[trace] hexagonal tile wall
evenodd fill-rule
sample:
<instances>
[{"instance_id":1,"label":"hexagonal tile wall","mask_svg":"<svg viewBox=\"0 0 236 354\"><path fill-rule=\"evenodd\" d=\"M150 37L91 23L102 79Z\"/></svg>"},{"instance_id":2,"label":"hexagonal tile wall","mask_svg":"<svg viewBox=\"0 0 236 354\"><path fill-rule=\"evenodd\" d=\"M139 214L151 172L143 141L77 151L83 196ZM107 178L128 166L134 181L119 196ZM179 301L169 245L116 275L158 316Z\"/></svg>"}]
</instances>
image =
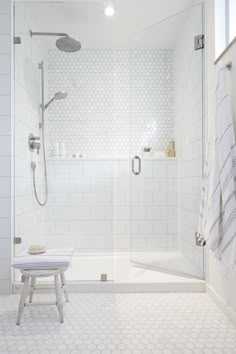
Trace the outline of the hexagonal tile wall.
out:
<instances>
[{"instance_id":1,"label":"hexagonal tile wall","mask_svg":"<svg viewBox=\"0 0 236 354\"><path fill-rule=\"evenodd\" d=\"M236 329L206 294L198 294L70 294L70 302L65 307L65 324L59 324L57 311L54 306L48 307L42 306L26 308L21 325L17 327L15 323L19 296L0 297L0 353L56 353L80 353L127 354L131 353L138 354L152 353L173 354L203 353L208 354L231 354L236 353ZM39 298L52 298L53 295L42 294Z\"/></svg>"},{"instance_id":2,"label":"hexagonal tile wall","mask_svg":"<svg viewBox=\"0 0 236 354\"><path fill-rule=\"evenodd\" d=\"M77 54L70 55L53 50L49 51L48 60L48 96L52 98L57 91L66 91L68 95L67 99L59 101L50 107L48 113L48 123L49 143L51 152L55 143L65 143L67 152L71 154L79 152L88 157L106 157L129 156L129 153L140 153L145 146L150 146L160 151L165 151L173 135L174 126L173 111L174 100L173 93L173 54L171 49L135 50L84 49Z\"/></svg>"}]
</instances>

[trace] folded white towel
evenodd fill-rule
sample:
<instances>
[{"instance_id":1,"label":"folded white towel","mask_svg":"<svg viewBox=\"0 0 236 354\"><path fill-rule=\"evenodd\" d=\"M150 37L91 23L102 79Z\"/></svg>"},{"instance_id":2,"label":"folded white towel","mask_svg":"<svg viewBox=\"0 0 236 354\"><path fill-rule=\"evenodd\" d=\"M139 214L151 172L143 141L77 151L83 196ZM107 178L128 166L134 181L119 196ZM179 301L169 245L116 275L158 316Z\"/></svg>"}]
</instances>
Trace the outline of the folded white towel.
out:
<instances>
[{"instance_id":1,"label":"folded white towel","mask_svg":"<svg viewBox=\"0 0 236 354\"><path fill-rule=\"evenodd\" d=\"M27 252L24 252L18 256L13 258L12 266L17 269L33 269L31 270L40 269L50 269L67 268L70 266L73 253L73 249L72 248L68 249L49 249L43 254L32 255Z\"/></svg>"}]
</instances>

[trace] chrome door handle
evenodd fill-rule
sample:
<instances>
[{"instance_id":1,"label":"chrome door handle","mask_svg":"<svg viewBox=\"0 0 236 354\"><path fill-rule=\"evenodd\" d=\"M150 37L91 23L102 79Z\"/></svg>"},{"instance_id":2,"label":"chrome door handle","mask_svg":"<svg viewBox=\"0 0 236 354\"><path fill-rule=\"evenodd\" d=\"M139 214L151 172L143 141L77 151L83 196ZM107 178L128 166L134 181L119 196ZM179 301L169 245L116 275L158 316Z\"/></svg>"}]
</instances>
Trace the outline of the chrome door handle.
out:
<instances>
[{"instance_id":1,"label":"chrome door handle","mask_svg":"<svg viewBox=\"0 0 236 354\"><path fill-rule=\"evenodd\" d=\"M139 175L141 172L141 159L140 157L136 155L136 157L135 155L132 159L132 173L135 175ZM135 171L135 161L138 160L138 169L139 170Z\"/></svg>"}]
</instances>

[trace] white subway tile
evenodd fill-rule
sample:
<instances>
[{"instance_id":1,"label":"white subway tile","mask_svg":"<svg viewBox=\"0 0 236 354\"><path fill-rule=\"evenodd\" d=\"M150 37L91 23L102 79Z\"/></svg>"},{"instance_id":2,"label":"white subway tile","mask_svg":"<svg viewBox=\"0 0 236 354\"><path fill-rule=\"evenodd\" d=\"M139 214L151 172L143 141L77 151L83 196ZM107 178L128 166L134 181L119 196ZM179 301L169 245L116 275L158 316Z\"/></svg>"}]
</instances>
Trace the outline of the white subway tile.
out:
<instances>
[{"instance_id":1,"label":"white subway tile","mask_svg":"<svg viewBox=\"0 0 236 354\"><path fill-rule=\"evenodd\" d=\"M0 176L5 177L10 177L11 171L11 161L10 157L0 157Z\"/></svg>"},{"instance_id":2,"label":"white subway tile","mask_svg":"<svg viewBox=\"0 0 236 354\"><path fill-rule=\"evenodd\" d=\"M0 54L0 75L10 75L11 69L10 71L11 65L11 60L10 55Z\"/></svg>"},{"instance_id":3,"label":"white subway tile","mask_svg":"<svg viewBox=\"0 0 236 354\"><path fill-rule=\"evenodd\" d=\"M139 206L133 205L131 208L131 219L134 220L144 220L146 217L147 209L148 207L143 206Z\"/></svg>"},{"instance_id":4,"label":"white subway tile","mask_svg":"<svg viewBox=\"0 0 236 354\"><path fill-rule=\"evenodd\" d=\"M167 167L167 178L176 178L177 176L177 169L175 164L168 164Z\"/></svg>"},{"instance_id":5,"label":"white subway tile","mask_svg":"<svg viewBox=\"0 0 236 354\"><path fill-rule=\"evenodd\" d=\"M154 220L153 222L152 220L153 230L153 234L160 234L165 235L167 231L167 228L166 221L162 220Z\"/></svg>"},{"instance_id":6,"label":"white subway tile","mask_svg":"<svg viewBox=\"0 0 236 354\"><path fill-rule=\"evenodd\" d=\"M3 14L10 14L11 5L11 1L9 0L1 0L0 3L0 13Z\"/></svg>"},{"instance_id":7,"label":"white subway tile","mask_svg":"<svg viewBox=\"0 0 236 354\"><path fill-rule=\"evenodd\" d=\"M0 156L11 156L11 137L9 136L1 136L0 134Z\"/></svg>"},{"instance_id":8,"label":"white subway tile","mask_svg":"<svg viewBox=\"0 0 236 354\"><path fill-rule=\"evenodd\" d=\"M167 223L167 233L169 234L173 234L177 233L177 224L176 220L168 220Z\"/></svg>"},{"instance_id":9,"label":"white subway tile","mask_svg":"<svg viewBox=\"0 0 236 354\"><path fill-rule=\"evenodd\" d=\"M164 221L167 217L167 210L166 206L147 206L146 209L146 216L148 220L154 220L159 219L157 220L164 219Z\"/></svg>"},{"instance_id":10,"label":"white subway tile","mask_svg":"<svg viewBox=\"0 0 236 354\"><path fill-rule=\"evenodd\" d=\"M124 237L120 236L122 237L118 237L113 240L113 247L114 251L121 251L130 249L130 238L128 237Z\"/></svg>"},{"instance_id":11,"label":"white subway tile","mask_svg":"<svg viewBox=\"0 0 236 354\"><path fill-rule=\"evenodd\" d=\"M112 223L112 231L113 235L129 235L130 231L130 220L118 220L113 218Z\"/></svg>"},{"instance_id":12,"label":"white subway tile","mask_svg":"<svg viewBox=\"0 0 236 354\"><path fill-rule=\"evenodd\" d=\"M131 204L134 205L148 205L152 204L153 200L153 196L152 192L147 192L140 190L142 191L131 191Z\"/></svg>"},{"instance_id":13,"label":"white subway tile","mask_svg":"<svg viewBox=\"0 0 236 354\"><path fill-rule=\"evenodd\" d=\"M152 178L153 174L153 162L151 161L146 161L142 160L141 165L141 169L142 177L147 178Z\"/></svg>"},{"instance_id":14,"label":"white subway tile","mask_svg":"<svg viewBox=\"0 0 236 354\"><path fill-rule=\"evenodd\" d=\"M153 176L159 178L166 178L167 173L166 168L166 164L163 164L159 162L155 162L153 165Z\"/></svg>"},{"instance_id":15,"label":"white subway tile","mask_svg":"<svg viewBox=\"0 0 236 354\"><path fill-rule=\"evenodd\" d=\"M147 246L147 242L145 238L143 238L131 237L131 247L133 251L138 250L138 251L145 250ZM138 259L136 260L139 260L138 257L136 257L134 259L135 262L136 258Z\"/></svg>"},{"instance_id":16,"label":"white subway tile","mask_svg":"<svg viewBox=\"0 0 236 354\"><path fill-rule=\"evenodd\" d=\"M0 75L0 95L10 95L10 88L11 80L10 75Z\"/></svg>"},{"instance_id":17,"label":"white subway tile","mask_svg":"<svg viewBox=\"0 0 236 354\"><path fill-rule=\"evenodd\" d=\"M54 223L55 225L55 232L57 235L60 234L69 235L71 232L71 222L60 221L58 220Z\"/></svg>"},{"instance_id":18,"label":"white subway tile","mask_svg":"<svg viewBox=\"0 0 236 354\"><path fill-rule=\"evenodd\" d=\"M131 234L134 235L148 235L153 233L153 227L152 222L144 220L132 220L131 223Z\"/></svg>"},{"instance_id":19,"label":"white subway tile","mask_svg":"<svg viewBox=\"0 0 236 354\"><path fill-rule=\"evenodd\" d=\"M177 204L177 193L173 191L167 191L167 205L170 206L176 206Z\"/></svg>"},{"instance_id":20,"label":"white subway tile","mask_svg":"<svg viewBox=\"0 0 236 354\"><path fill-rule=\"evenodd\" d=\"M129 220L130 218L130 207L128 206L114 206L112 215L115 220Z\"/></svg>"},{"instance_id":21,"label":"white subway tile","mask_svg":"<svg viewBox=\"0 0 236 354\"><path fill-rule=\"evenodd\" d=\"M163 190L153 194L153 205L160 206L165 206L167 202L167 194L165 190Z\"/></svg>"},{"instance_id":22,"label":"white subway tile","mask_svg":"<svg viewBox=\"0 0 236 354\"><path fill-rule=\"evenodd\" d=\"M0 198L5 197L10 197L11 193L11 179L8 177L0 177Z\"/></svg>"},{"instance_id":23,"label":"white subway tile","mask_svg":"<svg viewBox=\"0 0 236 354\"><path fill-rule=\"evenodd\" d=\"M0 54L10 54L11 44L11 39L10 35L6 34L0 34Z\"/></svg>"},{"instance_id":24,"label":"white subway tile","mask_svg":"<svg viewBox=\"0 0 236 354\"><path fill-rule=\"evenodd\" d=\"M6 259L10 259L10 254L11 240L9 238L5 239L1 238L3 239L0 239L0 258L1 260Z\"/></svg>"},{"instance_id":25,"label":"white subway tile","mask_svg":"<svg viewBox=\"0 0 236 354\"><path fill-rule=\"evenodd\" d=\"M0 34L3 34L10 33L11 25L11 16L8 14L6 14L0 13Z\"/></svg>"},{"instance_id":26,"label":"white subway tile","mask_svg":"<svg viewBox=\"0 0 236 354\"><path fill-rule=\"evenodd\" d=\"M10 238L11 228L11 221L10 217L8 217L4 218L0 217L0 238ZM0 200L1 202L1 198Z\"/></svg>"},{"instance_id":27,"label":"white subway tile","mask_svg":"<svg viewBox=\"0 0 236 354\"><path fill-rule=\"evenodd\" d=\"M0 96L0 116L3 115L5 116L10 115L11 103L11 99L9 95L5 95L7 96Z\"/></svg>"},{"instance_id":28,"label":"white subway tile","mask_svg":"<svg viewBox=\"0 0 236 354\"><path fill-rule=\"evenodd\" d=\"M10 279L10 260L8 259L0 259L0 279L1 281L4 280ZM1 290L0 292L1 294Z\"/></svg>"}]
</instances>

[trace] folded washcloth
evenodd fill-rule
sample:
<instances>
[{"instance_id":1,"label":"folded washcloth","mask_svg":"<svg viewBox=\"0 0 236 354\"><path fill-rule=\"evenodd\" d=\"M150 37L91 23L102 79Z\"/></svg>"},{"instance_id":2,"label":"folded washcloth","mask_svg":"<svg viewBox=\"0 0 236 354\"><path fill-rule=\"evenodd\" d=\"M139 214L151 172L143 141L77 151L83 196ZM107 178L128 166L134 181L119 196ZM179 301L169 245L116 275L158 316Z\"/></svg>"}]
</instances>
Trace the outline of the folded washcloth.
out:
<instances>
[{"instance_id":1,"label":"folded washcloth","mask_svg":"<svg viewBox=\"0 0 236 354\"><path fill-rule=\"evenodd\" d=\"M73 253L73 249L72 248L68 249L49 249L43 254L32 255L27 252L24 252L16 257L14 257L12 262L12 266L17 269L29 269L33 270L50 269L67 268L70 266Z\"/></svg>"}]
</instances>

